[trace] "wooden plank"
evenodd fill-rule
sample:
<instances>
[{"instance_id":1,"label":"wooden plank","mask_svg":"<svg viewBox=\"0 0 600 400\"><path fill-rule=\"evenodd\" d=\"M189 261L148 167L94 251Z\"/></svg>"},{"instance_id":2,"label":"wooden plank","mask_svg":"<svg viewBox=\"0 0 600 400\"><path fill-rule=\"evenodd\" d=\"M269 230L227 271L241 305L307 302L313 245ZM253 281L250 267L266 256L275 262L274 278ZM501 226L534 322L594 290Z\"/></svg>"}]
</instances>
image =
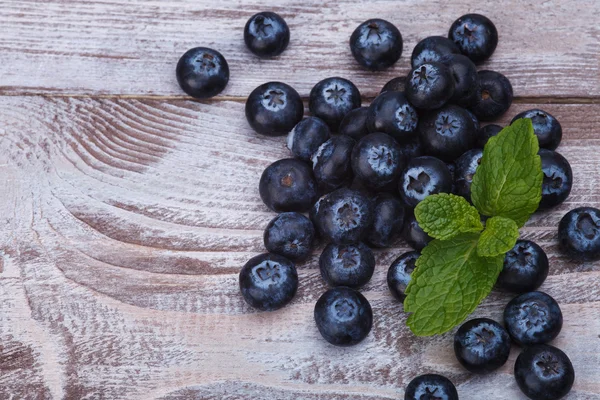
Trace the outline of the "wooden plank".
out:
<instances>
[{"instance_id":1,"label":"wooden plank","mask_svg":"<svg viewBox=\"0 0 600 400\"><path fill-rule=\"evenodd\" d=\"M288 155L283 138L259 137L246 126L241 102L211 102L74 98L26 97L0 97L0 187L6 188L0 198L0 210L5 228L0 231L0 398L28 398L227 399L250 398L291 399L397 399L415 374L437 372L449 376L457 385L462 399L523 399L512 377L512 366L519 351L515 348L508 363L498 373L479 378L465 372L453 357L450 334L432 338L416 338L407 330L401 306L389 294L384 279L390 261L408 248L400 240L390 249L376 251L377 267L373 280L362 290L374 308L374 330L362 344L343 350L322 341L311 317L315 301L325 289L318 272L317 255L299 266L300 290L292 304L275 313L253 312L240 298L236 275L246 259L263 251L261 232L273 215L261 203L257 191L257 181L266 164ZM598 368L600 361L600 272L598 263L571 263L556 247L556 224L564 212L578 205L600 205L600 143L595 130L600 122L600 105L544 105L562 122L565 136L559 151L571 161L575 178L573 193L566 203L551 212L534 216L522 233L546 249L552 264L550 276L542 288L559 300L565 316L564 328L554 343L572 358L578 378L569 399L600 399ZM509 295L494 293L475 314L499 319ZM520 103L510 111L510 116L531 106Z\"/></svg>"},{"instance_id":2,"label":"wooden plank","mask_svg":"<svg viewBox=\"0 0 600 400\"><path fill-rule=\"evenodd\" d=\"M318 80L331 76L350 78L367 98L374 96L387 80L407 73L411 51L418 40L430 35L445 35L453 20L468 12L481 12L490 17L498 27L500 40L496 53L484 67L502 72L510 78L518 97L600 97L600 2L593 0L562 2L532 2L528 0L513 0L510 4L489 0L474 3L468 0L446 1L441 0L355 1L282 0L269 6L258 0L223 0L216 5L212 0L135 1L123 0L93 0L84 2L71 0L7 0L2 3L2 36L0 40L0 94L98 94L184 96L176 83L174 71L178 58L189 48L202 45L216 48L224 54L230 64L231 80L222 96L245 97L258 85L271 80L287 81L305 97ZM402 58L392 69L378 74L362 70L352 58L347 41L357 25L371 17L384 17L397 25L404 36L405 46ZM261 60L249 53L243 42L243 27L250 16L266 8L286 17L292 36L289 49L275 60Z\"/></svg>"}]
</instances>

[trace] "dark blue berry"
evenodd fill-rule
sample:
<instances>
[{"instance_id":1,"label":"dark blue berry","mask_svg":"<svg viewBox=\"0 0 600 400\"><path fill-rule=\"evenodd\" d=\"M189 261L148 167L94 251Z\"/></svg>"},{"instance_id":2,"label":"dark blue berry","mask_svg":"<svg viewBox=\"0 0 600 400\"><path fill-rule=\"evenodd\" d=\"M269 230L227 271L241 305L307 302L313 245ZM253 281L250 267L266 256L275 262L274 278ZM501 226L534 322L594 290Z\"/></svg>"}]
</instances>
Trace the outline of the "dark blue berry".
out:
<instances>
[{"instance_id":1,"label":"dark blue berry","mask_svg":"<svg viewBox=\"0 0 600 400\"><path fill-rule=\"evenodd\" d=\"M397 77L392 79L385 84L382 89L381 88L380 94L388 91L397 91L404 92L407 78L403 76L404 77Z\"/></svg>"},{"instance_id":2,"label":"dark blue berry","mask_svg":"<svg viewBox=\"0 0 600 400\"><path fill-rule=\"evenodd\" d=\"M314 175L319 186L323 192L329 192L350 183L353 176L351 165L351 154L356 142L351 137L344 135L336 135L321 145L313 155L312 159Z\"/></svg>"},{"instance_id":3,"label":"dark blue berry","mask_svg":"<svg viewBox=\"0 0 600 400\"><path fill-rule=\"evenodd\" d=\"M321 275L325 282L330 286L345 286L355 288L365 285L372 277L375 267L375 259L372 250L364 244L360 242L356 244L344 245L339 245L331 243L325 247L319 259L319 263Z\"/></svg>"},{"instance_id":4,"label":"dark blue berry","mask_svg":"<svg viewBox=\"0 0 600 400\"><path fill-rule=\"evenodd\" d=\"M455 163L454 186L454 193L463 197L471 203L471 187L474 175L477 169L480 164L483 153L483 150L479 149L471 149L458 158Z\"/></svg>"},{"instance_id":5,"label":"dark blue berry","mask_svg":"<svg viewBox=\"0 0 600 400\"><path fill-rule=\"evenodd\" d=\"M176 69L176 75L178 83L184 92L193 97L202 99L213 97L220 93L227 85L229 78L229 67L223 55L217 51L209 48L201 47L189 49L179 60Z\"/></svg>"},{"instance_id":6,"label":"dark blue berry","mask_svg":"<svg viewBox=\"0 0 600 400\"><path fill-rule=\"evenodd\" d=\"M486 374L496 370L505 364L509 356L511 345L510 337L506 330L497 322L486 318L480 318L471 320L465 323L459 328L454 337L454 349L456 357L463 367L469 371L476 374Z\"/></svg>"},{"instance_id":7,"label":"dark blue berry","mask_svg":"<svg viewBox=\"0 0 600 400\"><path fill-rule=\"evenodd\" d=\"M405 90L405 94L411 104L418 108L427 110L439 108L448 102L454 94L454 89L455 81L449 68L443 64L438 62L431 62L420 65L410 72L407 79Z\"/></svg>"},{"instance_id":8,"label":"dark blue berry","mask_svg":"<svg viewBox=\"0 0 600 400\"><path fill-rule=\"evenodd\" d=\"M509 80L503 75L497 72L488 70L478 71L479 82L480 82L477 93L477 100L474 105L469 108L476 116L480 121L489 121L497 119L505 113L511 106L513 99L513 90Z\"/></svg>"},{"instance_id":9,"label":"dark blue berry","mask_svg":"<svg viewBox=\"0 0 600 400\"><path fill-rule=\"evenodd\" d=\"M424 150L420 140L418 136L412 140L408 142L401 143L400 146L401 151L404 156L405 160L409 161L413 158L418 157L424 155Z\"/></svg>"},{"instance_id":10,"label":"dark blue berry","mask_svg":"<svg viewBox=\"0 0 600 400\"><path fill-rule=\"evenodd\" d=\"M380 190L393 183L397 180L406 162L401 151L400 147L394 138L384 133L372 133L362 138L355 146L352 153L352 167L355 177L368 187L376 190Z\"/></svg>"},{"instance_id":11,"label":"dark blue berry","mask_svg":"<svg viewBox=\"0 0 600 400\"><path fill-rule=\"evenodd\" d=\"M339 130L339 134L349 136L358 141L369 133L366 123L367 119L368 111L368 107L359 107L349 112L344 118L340 124Z\"/></svg>"},{"instance_id":12,"label":"dark blue berry","mask_svg":"<svg viewBox=\"0 0 600 400\"><path fill-rule=\"evenodd\" d=\"M369 333L371 329L373 320L372 309L368 301L362 294L355 290L347 287L335 287L327 291L320 297L315 306L314 312L314 316L317 327L323 338L333 345L342 346L349 346L354 345L362 341Z\"/></svg>"},{"instance_id":13,"label":"dark blue berry","mask_svg":"<svg viewBox=\"0 0 600 400\"><path fill-rule=\"evenodd\" d=\"M291 301L297 291L298 283L298 278L296 269L293 262L284 257L274 254L266 253L251 258L244 266L239 275L239 284L242 295L247 303L251 306L263 311L272 311L281 308Z\"/></svg>"},{"instance_id":14,"label":"dark blue berry","mask_svg":"<svg viewBox=\"0 0 600 400\"><path fill-rule=\"evenodd\" d=\"M448 105L443 108L426 113L420 120L419 127L419 136L422 143L427 154L434 156L446 161L451 161L457 158L470 149L474 147L477 133L476 128L466 109L453 105Z\"/></svg>"},{"instance_id":15,"label":"dark blue berry","mask_svg":"<svg viewBox=\"0 0 600 400\"><path fill-rule=\"evenodd\" d=\"M309 107L310 111L313 115L322 119L327 123L332 132L337 132L341 122L346 115L351 111L361 106L361 96L359 91L353 83L346 79L338 77L333 77L322 80L313 87L310 93L309 100Z\"/></svg>"},{"instance_id":16,"label":"dark blue berry","mask_svg":"<svg viewBox=\"0 0 600 400\"><path fill-rule=\"evenodd\" d=\"M370 246L382 248L389 247L400 234L403 226L405 211L403 206L399 199L392 195L387 193L380 193L373 200L374 205L373 212L373 221L365 240Z\"/></svg>"},{"instance_id":17,"label":"dark blue berry","mask_svg":"<svg viewBox=\"0 0 600 400\"><path fill-rule=\"evenodd\" d=\"M590 207L581 207L569 211L561 220L559 224L558 233L559 241L561 250L573 259L587 261L594 261L600 259L600 210Z\"/></svg>"},{"instance_id":18,"label":"dark blue berry","mask_svg":"<svg viewBox=\"0 0 600 400\"><path fill-rule=\"evenodd\" d=\"M295 159L284 159L275 162L268 166L264 171L260 179L259 186L259 190L260 196L264 203L272 210L278 212L286 212L291 211L302 212L306 211L310 208L317 198L317 185L314 179L311 168L306 162Z\"/></svg>"},{"instance_id":19,"label":"dark blue berry","mask_svg":"<svg viewBox=\"0 0 600 400\"><path fill-rule=\"evenodd\" d=\"M307 117L300 121L290 132L287 139L287 145L294 156L303 160L307 161L311 160L312 156L322 144L328 140L330 136L330 132L327 124L319 118L313 117Z\"/></svg>"},{"instance_id":20,"label":"dark blue berry","mask_svg":"<svg viewBox=\"0 0 600 400\"><path fill-rule=\"evenodd\" d=\"M468 57L475 63L478 64L489 58L493 53L498 43L498 33L494 24L487 17L477 14L468 14L462 16L453 23L449 31L448 37L456 44L461 52Z\"/></svg>"},{"instance_id":21,"label":"dark blue berry","mask_svg":"<svg viewBox=\"0 0 600 400\"><path fill-rule=\"evenodd\" d=\"M244 41L249 50L256 55L263 58L273 57L281 54L287 48L290 38L290 31L287 24L283 18L274 12L261 12L252 16L247 22L244 29Z\"/></svg>"},{"instance_id":22,"label":"dark blue berry","mask_svg":"<svg viewBox=\"0 0 600 400\"><path fill-rule=\"evenodd\" d=\"M452 189L452 178L447 166L444 162L434 157L426 156L411 159L400 176L399 185L399 191L402 199L406 205L413 207L428 196L433 194L442 193L450 193Z\"/></svg>"},{"instance_id":23,"label":"dark blue berry","mask_svg":"<svg viewBox=\"0 0 600 400\"><path fill-rule=\"evenodd\" d=\"M455 88L453 97L449 101L462 107L469 107L475 104L477 100L477 89L479 85L479 79L475 64L467 57L460 54L451 54L443 57L440 61L450 69L455 82Z\"/></svg>"},{"instance_id":24,"label":"dark blue berry","mask_svg":"<svg viewBox=\"0 0 600 400\"><path fill-rule=\"evenodd\" d=\"M570 194L573 182L573 176L571 167L568 161L560 154L550 150L540 149L539 153L542 163L543 178L542 187L542 197L539 205L539 209L547 209L560 204L565 201Z\"/></svg>"},{"instance_id":25,"label":"dark blue berry","mask_svg":"<svg viewBox=\"0 0 600 400\"><path fill-rule=\"evenodd\" d=\"M540 148L541 147L550 150L555 150L560 144L562 137L562 129L561 125L555 117L545 111L538 109L532 109L520 113L514 117L511 123L521 118L528 118L532 120L534 132L538 138Z\"/></svg>"},{"instance_id":26,"label":"dark blue berry","mask_svg":"<svg viewBox=\"0 0 600 400\"><path fill-rule=\"evenodd\" d=\"M547 256L543 249L535 243L527 240L518 240L515 245L505 256L503 268L496 283L496 287L509 292L522 293L533 291L540 287L547 277L549 269L549 264Z\"/></svg>"},{"instance_id":27,"label":"dark blue berry","mask_svg":"<svg viewBox=\"0 0 600 400\"><path fill-rule=\"evenodd\" d=\"M367 117L367 127L370 132L382 132L391 136L400 142L406 142L412 140L417 136L418 116L417 111L408 101L402 92L394 91L389 91L379 95L369 106Z\"/></svg>"},{"instance_id":28,"label":"dark blue berry","mask_svg":"<svg viewBox=\"0 0 600 400\"><path fill-rule=\"evenodd\" d=\"M284 83L278 82L268 82L254 89L247 99L245 107L245 114L248 122L253 129L258 133L270 136L277 136L287 134L302 119L304 111L304 106L299 94L290 86Z\"/></svg>"},{"instance_id":29,"label":"dark blue berry","mask_svg":"<svg viewBox=\"0 0 600 400\"><path fill-rule=\"evenodd\" d=\"M443 376L435 374L425 374L414 378L408 385L405 391L404 400L457 400L459 399L457 391L454 385L450 380Z\"/></svg>"},{"instance_id":30,"label":"dark blue berry","mask_svg":"<svg viewBox=\"0 0 600 400\"><path fill-rule=\"evenodd\" d=\"M480 123L479 121L473 112L468 109L465 109L469 115L475 127L476 131L479 131L480 127Z\"/></svg>"},{"instance_id":31,"label":"dark blue berry","mask_svg":"<svg viewBox=\"0 0 600 400\"><path fill-rule=\"evenodd\" d=\"M265 229L263 237L265 247L269 252L283 256L291 260L302 260L308 257L311 253L313 247L315 236L315 230L311 221L305 216L299 213L293 212L289 212L280 214L271 220Z\"/></svg>"},{"instance_id":32,"label":"dark blue berry","mask_svg":"<svg viewBox=\"0 0 600 400\"><path fill-rule=\"evenodd\" d=\"M476 147L483 149L487 143L490 138L496 136L504 128L500 126L495 124L488 124L478 130L476 143Z\"/></svg>"},{"instance_id":33,"label":"dark blue berry","mask_svg":"<svg viewBox=\"0 0 600 400\"><path fill-rule=\"evenodd\" d=\"M415 264L420 255L419 251L411 251L404 253L393 261L387 273L387 284L390 291L395 298L401 302L403 302L406 297L405 292L411 279L411 274L414 270L416 266Z\"/></svg>"},{"instance_id":34,"label":"dark blue berry","mask_svg":"<svg viewBox=\"0 0 600 400\"><path fill-rule=\"evenodd\" d=\"M522 346L528 346L536 344L544 344L550 342L560 333L563 323L563 318L561 310L557 302L550 296L543 292L535 291L520 295L509 302L504 311L504 323L512 339L518 344Z\"/></svg>"},{"instance_id":35,"label":"dark blue berry","mask_svg":"<svg viewBox=\"0 0 600 400\"><path fill-rule=\"evenodd\" d=\"M413 69L418 67L423 64L431 62L439 62L445 56L456 54L461 54L459 49L450 39L440 36L430 36L420 41L413 50L411 57L411 65Z\"/></svg>"},{"instance_id":36,"label":"dark blue berry","mask_svg":"<svg viewBox=\"0 0 600 400\"><path fill-rule=\"evenodd\" d=\"M568 394L572 387L575 379L575 374L573 366L570 360L566 354L558 348L548 345L536 345L526 348L517 358L514 368L514 375L518 385L522 392L529 398L533 400L557 400L562 398Z\"/></svg>"},{"instance_id":37,"label":"dark blue berry","mask_svg":"<svg viewBox=\"0 0 600 400\"><path fill-rule=\"evenodd\" d=\"M352 54L359 64L371 70L380 70L385 69L391 66L400 58L403 48L403 42L401 33L394 25L387 21L380 19L370 19L359 25L352 34L350 38L350 46Z\"/></svg>"},{"instance_id":38,"label":"dark blue berry","mask_svg":"<svg viewBox=\"0 0 600 400\"><path fill-rule=\"evenodd\" d=\"M411 210L410 212L406 212L402 234L402 236L409 245L414 249L418 251L422 250L427 244L433 240L419 225L414 215L414 212Z\"/></svg>"}]
</instances>

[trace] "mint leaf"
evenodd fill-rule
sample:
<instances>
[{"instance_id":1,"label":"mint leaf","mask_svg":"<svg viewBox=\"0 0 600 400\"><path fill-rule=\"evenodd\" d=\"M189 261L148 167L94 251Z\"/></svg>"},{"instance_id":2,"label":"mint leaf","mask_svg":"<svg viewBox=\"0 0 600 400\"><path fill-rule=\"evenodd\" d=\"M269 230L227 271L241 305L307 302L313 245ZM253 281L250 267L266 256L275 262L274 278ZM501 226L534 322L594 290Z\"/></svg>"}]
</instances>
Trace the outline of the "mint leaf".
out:
<instances>
[{"instance_id":1,"label":"mint leaf","mask_svg":"<svg viewBox=\"0 0 600 400\"><path fill-rule=\"evenodd\" d=\"M542 176L541 160L537 153L539 149L538 140L534 133L530 119L519 119L509 126L505 128L496 136L491 138L485 146L481 162L475 173L471 188L471 198L476 208L483 214L489 216L500 216L514 220L519 227L524 225L528 218L538 207L541 197Z\"/></svg>"},{"instance_id":2,"label":"mint leaf","mask_svg":"<svg viewBox=\"0 0 600 400\"><path fill-rule=\"evenodd\" d=\"M492 217L486 221L486 228L480 237L477 247L477 252L480 257L490 257L502 255L513 248L519 236L519 232L517 224L513 220L503 217Z\"/></svg>"},{"instance_id":3,"label":"mint leaf","mask_svg":"<svg viewBox=\"0 0 600 400\"><path fill-rule=\"evenodd\" d=\"M449 240L433 240L423 250L421 256L417 259L416 266L406 291L407 296L404 302L404 311L412 313L409 317L407 323L413 333L419 336L427 336L446 332L464 320L490 292L503 266L503 256L499 256L487 258L479 257L476 250L480 235L476 233L463 233Z\"/></svg>"},{"instance_id":4,"label":"mint leaf","mask_svg":"<svg viewBox=\"0 0 600 400\"><path fill-rule=\"evenodd\" d=\"M478 211L466 201L463 197L444 193L428 196L415 207L415 216L420 227L432 237L437 239L446 240L465 232L480 232L483 228Z\"/></svg>"}]
</instances>

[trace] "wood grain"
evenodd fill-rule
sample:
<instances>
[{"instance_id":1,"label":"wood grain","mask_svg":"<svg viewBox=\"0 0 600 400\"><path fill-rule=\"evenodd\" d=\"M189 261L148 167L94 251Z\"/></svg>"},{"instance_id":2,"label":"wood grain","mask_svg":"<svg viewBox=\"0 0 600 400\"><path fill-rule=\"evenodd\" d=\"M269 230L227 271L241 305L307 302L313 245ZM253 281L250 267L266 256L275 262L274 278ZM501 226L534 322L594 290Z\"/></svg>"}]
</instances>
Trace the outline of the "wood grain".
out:
<instances>
[{"instance_id":1,"label":"wood grain","mask_svg":"<svg viewBox=\"0 0 600 400\"><path fill-rule=\"evenodd\" d=\"M176 83L174 71L178 58L190 47L209 46L221 51L229 61L232 78L222 97L245 97L257 86L267 81L276 80L291 84L305 97L316 82L329 76L341 76L352 80L366 97L373 97L387 80L407 73L411 51L418 40L431 35L445 35L453 20L468 12L484 13L494 21L500 33L500 42L491 60L482 67L506 73L519 97L555 97L600 98L600 2L593 0L547 1L514 0L502 4L493 0L468 1L413 0L329 1L282 0L268 4L258 0L174 0L170 1L124 0L93 0L89 1L57 0L4 0L2 4L2 33L0 40L0 94L67 94L88 95L109 94L143 96L184 96ZM386 18L398 26L404 37L404 52L400 61L389 70L375 74L361 69L350 54L348 40L356 26L371 16ZM268 8L283 15L291 28L291 44L287 51L275 60L261 60L251 55L245 47L242 37L243 28L250 15Z\"/></svg>"}]
</instances>

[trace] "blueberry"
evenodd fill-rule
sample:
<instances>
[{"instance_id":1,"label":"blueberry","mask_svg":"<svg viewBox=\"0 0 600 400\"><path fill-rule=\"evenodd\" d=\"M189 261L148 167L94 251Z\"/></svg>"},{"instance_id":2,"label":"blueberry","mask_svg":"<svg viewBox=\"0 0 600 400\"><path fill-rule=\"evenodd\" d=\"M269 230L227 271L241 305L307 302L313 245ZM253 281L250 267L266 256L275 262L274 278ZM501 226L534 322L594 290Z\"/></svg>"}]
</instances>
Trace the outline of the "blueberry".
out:
<instances>
[{"instance_id":1,"label":"blueberry","mask_svg":"<svg viewBox=\"0 0 600 400\"><path fill-rule=\"evenodd\" d=\"M561 310L557 302L550 296L543 292L535 291L519 295L509 302L504 311L504 323L512 339L518 344L522 346L528 346L536 344L544 344L550 342L560 333L563 322L563 318Z\"/></svg>"},{"instance_id":2,"label":"blueberry","mask_svg":"<svg viewBox=\"0 0 600 400\"><path fill-rule=\"evenodd\" d=\"M412 211L406 213L404 223L402 234L403 237L410 246L416 250L420 251L430 242L433 240L419 225L414 215L414 211L410 210Z\"/></svg>"},{"instance_id":3,"label":"blueberry","mask_svg":"<svg viewBox=\"0 0 600 400\"><path fill-rule=\"evenodd\" d=\"M351 137L344 135L337 135L322 144L314 154L312 159L314 175L321 190L325 192L329 192L347 184L352 180L353 175L351 165L351 154L356 142Z\"/></svg>"},{"instance_id":4,"label":"blueberry","mask_svg":"<svg viewBox=\"0 0 600 400\"><path fill-rule=\"evenodd\" d=\"M542 197L539 205L539 209L547 209L560 204L566 200L571 191L573 180L572 170L568 161L560 154L550 150L540 149L539 153L542 163L543 178L542 189Z\"/></svg>"},{"instance_id":5,"label":"blueberry","mask_svg":"<svg viewBox=\"0 0 600 400\"><path fill-rule=\"evenodd\" d=\"M472 111L468 109L465 109L469 115L469 116L473 122L473 123L477 132L480 128L480 122Z\"/></svg>"},{"instance_id":6,"label":"blueberry","mask_svg":"<svg viewBox=\"0 0 600 400\"><path fill-rule=\"evenodd\" d=\"M313 212L313 222L319 233L324 240L339 244L350 244L359 242L365 237L372 222L372 203L367 197L357 191L345 188L342 188L325 195L320 199Z\"/></svg>"},{"instance_id":7,"label":"blueberry","mask_svg":"<svg viewBox=\"0 0 600 400\"><path fill-rule=\"evenodd\" d=\"M392 79L386 83L383 87L380 92L380 94L389 91L398 91L402 92L405 90L406 80L407 78L404 76L400 77L397 77Z\"/></svg>"},{"instance_id":8,"label":"blueberry","mask_svg":"<svg viewBox=\"0 0 600 400\"><path fill-rule=\"evenodd\" d=\"M380 19L370 19L359 25L352 34L350 38L350 45L351 51L354 57L359 64L371 70L382 70L391 66L400 58L403 48L403 42L401 33L394 25L387 21Z\"/></svg>"},{"instance_id":9,"label":"blueberry","mask_svg":"<svg viewBox=\"0 0 600 400\"><path fill-rule=\"evenodd\" d=\"M315 306L314 312L314 316L317 327L323 338L333 345L342 346L349 346L354 345L362 341L369 333L372 327L373 318L372 309L368 301L362 294L355 290L347 287L335 287L327 291L320 297Z\"/></svg>"},{"instance_id":10,"label":"blueberry","mask_svg":"<svg viewBox=\"0 0 600 400\"><path fill-rule=\"evenodd\" d=\"M273 57L281 54L287 48L290 38L290 31L287 24L283 18L274 12L261 12L252 16L247 22L244 29L244 41L249 50L256 55L263 58Z\"/></svg>"},{"instance_id":11,"label":"blueberry","mask_svg":"<svg viewBox=\"0 0 600 400\"><path fill-rule=\"evenodd\" d=\"M420 140L418 136L409 142L401 143L400 146L401 151L407 161L411 160L412 158L419 157L424 155L424 150Z\"/></svg>"},{"instance_id":12,"label":"blueberry","mask_svg":"<svg viewBox=\"0 0 600 400\"><path fill-rule=\"evenodd\" d=\"M414 378L408 385L405 392L404 400L457 400L459 399L457 391L454 385L450 380L443 376L435 374L425 374Z\"/></svg>"},{"instance_id":13,"label":"blueberry","mask_svg":"<svg viewBox=\"0 0 600 400\"><path fill-rule=\"evenodd\" d=\"M452 189L452 178L447 166L444 162L434 157L428 156L424 156L411 159L400 176L399 185L399 190L401 197L406 205L413 207L429 195L440 193L450 193Z\"/></svg>"},{"instance_id":14,"label":"blueberry","mask_svg":"<svg viewBox=\"0 0 600 400\"><path fill-rule=\"evenodd\" d=\"M265 229L263 237L265 247L269 252L283 256L291 260L303 260L309 256L313 247L315 236L315 230L311 221L305 216L299 213L293 212L287 212L280 214L271 220Z\"/></svg>"},{"instance_id":15,"label":"blueberry","mask_svg":"<svg viewBox=\"0 0 600 400\"><path fill-rule=\"evenodd\" d=\"M304 106L299 94L290 86L284 83L278 82L268 82L254 89L247 99L245 107L245 114L248 122L253 129L258 133L270 136L277 136L287 134L295 125L301 121L304 111Z\"/></svg>"},{"instance_id":16,"label":"blueberry","mask_svg":"<svg viewBox=\"0 0 600 400\"><path fill-rule=\"evenodd\" d=\"M189 49L179 60L176 69L176 75L178 83L184 92L193 97L202 99L213 97L223 91L227 84L229 79L229 67L223 55L217 51L209 48L201 47Z\"/></svg>"},{"instance_id":17,"label":"blueberry","mask_svg":"<svg viewBox=\"0 0 600 400\"><path fill-rule=\"evenodd\" d=\"M477 133L476 128L468 112L463 108L453 105L448 105L443 108L426 113L420 120L419 127L419 136L422 143L427 154L440 158L446 161L451 161L457 158L470 149L474 147Z\"/></svg>"},{"instance_id":18,"label":"blueberry","mask_svg":"<svg viewBox=\"0 0 600 400\"><path fill-rule=\"evenodd\" d=\"M244 266L239 275L239 284L242 295L247 303L251 306L263 311L272 311L281 308L291 301L297 291L298 283L298 278L296 269L293 262L282 256L268 253L264 253L250 259Z\"/></svg>"},{"instance_id":19,"label":"blueberry","mask_svg":"<svg viewBox=\"0 0 600 400\"><path fill-rule=\"evenodd\" d=\"M313 87L310 93L309 100L309 107L310 111L313 115L322 119L327 123L332 132L337 132L341 122L346 115L351 111L361 106L361 96L359 91L353 83L346 79L338 77L333 77L322 80Z\"/></svg>"},{"instance_id":20,"label":"blueberry","mask_svg":"<svg viewBox=\"0 0 600 400\"><path fill-rule=\"evenodd\" d=\"M455 85L454 95L449 101L454 104L464 107L469 107L475 104L477 100L477 89L479 85L479 79L475 64L466 56L459 54L451 54L441 58L440 62L448 67L450 70L454 79Z\"/></svg>"},{"instance_id":21,"label":"blueberry","mask_svg":"<svg viewBox=\"0 0 600 400\"><path fill-rule=\"evenodd\" d=\"M353 172L358 179L368 187L377 190L382 189L396 181L401 171L405 164L405 160L401 151L400 147L394 138L384 133L372 133L362 138L355 146L353 150L351 159Z\"/></svg>"},{"instance_id":22,"label":"blueberry","mask_svg":"<svg viewBox=\"0 0 600 400\"><path fill-rule=\"evenodd\" d=\"M319 118L313 117L307 117L299 122L290 132L287 139L287 145L294 156L306 161L310 161L312 156L322 144L328 140L330 136L330 132L327 124Z\"/></svg>"},{"instance_id":23,"label":"blueberry","mask_svg":"<svg viewBox=\"0 0 600 400\"><path fill-rule=\"evenodd\" d=\"M521 118L528 118L532 120L534 132L538 138L540 148L541 147L550 150L555 150L560 144L562 137L562 129L561 125L555 117L545 111L538 109L532 109L520 113L514 117L511 123Z\"/></svg>"},{"instance_id":24,"label":"blueberry","mask_svg":"<svg viewBox=\"0 0 600 400\"><path fill-rule=\"evenodd\" d=\"M395 298L401 302L403 302L406 297L405 292L411 278L411 274L414 270L416 266L415 264L420 255L419 251L411 251L404 253L393 261L387 273L387 284L390 291Z\"/></svg>"},{"instance_id":25,"label":"blueberry","mask_svg":"<svg viewBox=\"0 0 600 400\"><path fill-rule=\"evenodd\" d=\"M469 371L476 374L487 374L496 370L505 364L509 356L511 345L510 337L506 330L497 322L486 318L478 318L466 322L459 328L454 337L454 349L456 357L463 367Z\"/></svg>"},{"instance_id":26,"label":"blueberry","mask_svg":"<svg viewBox=\"0 0 600 400\"><path fill-rule=\"evenodd\" d=\"M454 193L463 197L471 203L471 188L473 177L477 168L480 164L483 153L483 150L479 149L473 149L466 152L460 157L457 160L455 164L454 187Z\"/></svg>"},{"instance_id":27,"label":"blueberry","mask_svg":"<svg viewBox=\"0 0 600 400\"><path fill-rule=\"evenodd\" d=\"M489 121L497 119L505 113L511 106L513 99L513 90L509 80L503 75L497 72L488 70L478 71L478 75L480 84L477 93L477 101L470 109L477 117L480 121Z\"/></svg>"},{"instance_id":28,"label":"blueberry","mask_svg":"<svg viewBox=\"0 0 600 400\"><path fill-rule=\"evenodd\" d=\"M536 345L526 348L517 358L514 368L514 374L518 385L522 392L528 397L533 400L557 400L562 398L568 394L572 387L575 379L575 374L573 366L570 360L566 354L558 348L548 345Z\"/></svg>"},{"instance_id":29,"label":"blueberry","mask_svg":"<svg viewBox=\"0 0 600 400\"><path fill-rule=\"evenodd\" d=\"M476 143L476 147L483 149L487 143L490 138L497 135L504 128L500 126L495 124L488 124L478 130Z\"/></svg>"},{"instance_id":30,"label":"blueberry","mask_svg":"<svg viewBox=\"0 0 600 400\"><path fill-rule=\"evenodd\" d=\"M577 260L592 261L600 259L600 210L590 207L581 207L569 211L561 220L559 224L558 233L560 248L568 255L572 258Z\"/></svg>"},{"instance_id":31,"label":"blueberry","mask_svg":"<svg viewBox=\"0 0 600 400\"><path fill-rule=\"evenodd\" d=\"M417 111L408 101L402 92L394 91L388 91L376 97L369 107L367 117L367 127L370 132L383 132L402 142L413 140L417 134L418 118Z\"/></svg>"},{"instance_id":32,"label":"blueberry","mask_svg":"<svg viewBox=\"0 0 600 400\"><path fill-rule=\"evenodd\" d=\"M461 52L468 57L475 63L478 64L489 58L493 53L498 43L498 33L494 24L487 17L477 14L466 14L456 20L452 25L449 31L448 37L456 44Z\"/></svg>"},{"instance_id":33,"label":"blueberry","mask_svg":"<svg viewBox=\"0 0 600 400\"><path fill-rule=\"evenodd\" d=\"M382 248L389 247L401 232L404 220L405 211L401 202L393 195L386 193L380 193L373 200L374 205L373 210L373 221L365 240L370 246Z\"/></svg>"},{"instance_id":34,"label":"blueberry","mask_svg":"<svg viewBox=\"0 0 600 400\"><path fill-rule=\"evenodd\" d=\"M411 57L411 65L413 69L418 67L423 64L431 62L439 62L445 56L455 54L460 54L460 51L456 44L447 38L440 36L431 36L419 41L413 50Z\"/></svg>"},{"instance_id":35,"label":"blueberry","mask_svg":"<svg viewBox=\"0 0 600 400\"><path fill-rule=\"evenodd\" d=\"M317 191L317 185L314 179L310 166L305 162L295 159L284 159L275 162L268 166L264 171L260 179L259 188L260 197L267 206L272 210L278 212L296 211L301 212L307 211L312 205L318 196Z\"/></svg>"},{"instance_id":36,"label":"blueberry","mask_svg":"<svg viewBox=\"0 0 600 400\"><path fill-rule=\"evenodd\" d=\"M518 240L515 245L505 256L503 268L496 283L496 287L509 292L522 293L533 291L540 287L547 277L549 269L549 264L547 256L541 247L532 241L522 240Z\"/></svg>"},{"instance_id":37,"label":"blueberry","mask_svg":"<svg viewBox=\"0 0 600 400\"><path fill-rule=\"evenodd\" d=\"M371 278L374 272L375 266L375 259L373 253L370 248L363 243L359 242L360 243L347 245L339 245L331 243L325 247L319 259L319 263L321 275L325 282L330 286L345 286L355 288L365 285Z\"/></svg>"},{"instance_id":38,"label":"blueberry","mask_svg":"<svg viewBox=\"0 0 600 400\"><path fill-rule=\"evenodd\" d=\"M369 132L366 124L368 111L368 107L359 107L351 111L345 116L340 124L339 129L339 134L346 135L351 137L356 140L360 140L362 137L366 136Z\"/></svg>"},{"instance_id":39,"label":"blueberry","mask_svg":"<svg viewBox=\"0 0 600 400\"><path fill-rule=\"evenodd\" d=\"M441 107L453 97L454 93L454 89L455 81L449 68L438 62L429 62L421 65L410 72L406 83L405 94L411 104L420 109L435 109Z\"/></svg>"}]
</instances>

